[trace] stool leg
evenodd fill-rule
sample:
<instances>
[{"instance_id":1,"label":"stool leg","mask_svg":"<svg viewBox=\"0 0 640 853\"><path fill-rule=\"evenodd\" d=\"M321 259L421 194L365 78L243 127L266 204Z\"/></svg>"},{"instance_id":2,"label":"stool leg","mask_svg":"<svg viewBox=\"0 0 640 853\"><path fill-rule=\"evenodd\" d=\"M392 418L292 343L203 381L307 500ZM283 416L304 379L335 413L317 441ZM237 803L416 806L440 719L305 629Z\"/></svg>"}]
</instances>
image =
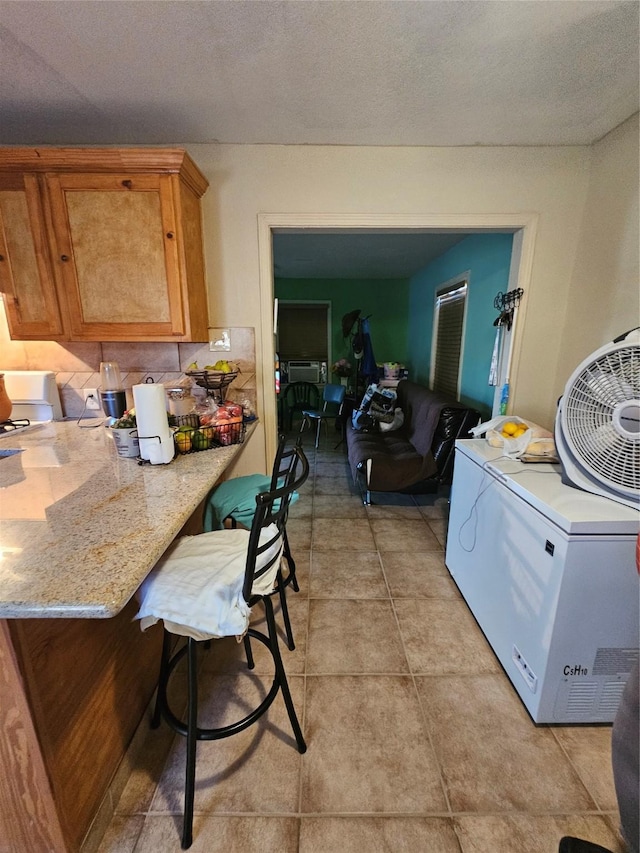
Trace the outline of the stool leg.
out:
<instances>
[{"instance_id":1,"label":"stool leg","mask_svg":"<svg viewBox=\"0 0 640 853\"><path fill-rule=\"evenodd\" d=\"M283 530L283 555L287 562L288 572L287 583L283 582L281 570L278 574L278 584L281 607L285 628L288 648L292 651L295 650L295 644L293 636L286 597L286 586L290 584L293 588L295 592L299 592L299 587L296 575L296 567L295 562L292 556L285 527Z\"/></svg>"},{"instance_id":2,"label":"stool leg","mask_svg":"<svg viewBox=\"0 0 640 853\"><path fill-rule=\"evenodd\" d=\"M286 597L286 590L283 579L281 570L278 570L277 577L277 581L280 601L282 614L285 627L286 638L288 647L291 651L295 650L295 644L294 642Z\"/></svg>"},{"instance_id":3,"label":"stool leg","mask_svg":"<svg viewBox=\"0 0 640 853\"><path fill-rule=\"evenodd\" d=\"M270 646L274 659L277 680L284 699L299 753L303 754L307 748L292 700L285 672L280 654L272 602L269 597L263 597L264 602Z\"/></svg>"},{"instance_id":4,"label":"stool leg","mask_svg":"<svg viewBox=\"0 0 640 853\"><path fill-rule=\"evenodd\" d=\"M292 556L285 527L283 531L283 552L287 562L291 579L291 585L295 592L299 592L299 587L296 575L296 566Z\"/></svg>"},{"instance_id":5,"label":"stool leg","mask_svg":"<svg viewBox=\"0 0 640 853\"><path fill-rule=\"evenodd\" d=\"M249 670L254 669L255 665L251 646L249 633L248 632L244 635L243 642L245 650L245 654L247 659L247 666Z\"/></svg>"},{"instance_id":6,"label":"stool leg","mask_svg":"<svg viewBox=\"0 0 640 853\"><path fill-rule=\"evenodd\" d=\"M187 721L187 746L184 813L183 822L182 849L188 849L192 843L192 832L195 786L196 752L198 730L197 729L197 704L198 700L197 681L197 643L191 636L188 640L188 698Z\"/></svg>"},{"instance_id":7,"label":"stool leg","mask_svg":"<svg viewBox=\"0 0 640 853\"><path fill-rule=\"evenodd\" d=\"M155 729L159 727L161 720L163 702L166 701L166 690L167 668L169 658L171 643L171 638L169 633L163 627L163 643L159 676L154 709L151 721L151 728Z\"/></svg>"}]
</instances>

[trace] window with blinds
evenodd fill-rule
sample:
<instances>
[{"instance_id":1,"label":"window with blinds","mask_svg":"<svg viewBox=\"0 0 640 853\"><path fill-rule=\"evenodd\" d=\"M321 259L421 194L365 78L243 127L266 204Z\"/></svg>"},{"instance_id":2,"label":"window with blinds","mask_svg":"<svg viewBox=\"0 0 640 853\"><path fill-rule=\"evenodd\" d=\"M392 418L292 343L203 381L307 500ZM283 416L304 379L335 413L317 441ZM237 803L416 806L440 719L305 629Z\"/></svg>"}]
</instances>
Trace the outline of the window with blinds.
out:
<instances>
[{"instance_id":1,"label":"window with blinds","mask_svg":"<svg viewBox=\"0 0 640 853\"><path fill-rule=\"evenodd\" d=\"M431 388L449 398L457 399L459 394L461 359L468 282L462 279L438 291L436 295L432 357Z\"/></svg>"},{"instance_id":2,"label":"window with blinds","mask_svg":"<svg viewBox=\"0 0 640 853\"><path fill-rule=\"evenodd\" d=\"M328 360L328 303L302 303L288 304L280 301L278 308L278 350L281 360Z\"/></svg>"}]
</instances>

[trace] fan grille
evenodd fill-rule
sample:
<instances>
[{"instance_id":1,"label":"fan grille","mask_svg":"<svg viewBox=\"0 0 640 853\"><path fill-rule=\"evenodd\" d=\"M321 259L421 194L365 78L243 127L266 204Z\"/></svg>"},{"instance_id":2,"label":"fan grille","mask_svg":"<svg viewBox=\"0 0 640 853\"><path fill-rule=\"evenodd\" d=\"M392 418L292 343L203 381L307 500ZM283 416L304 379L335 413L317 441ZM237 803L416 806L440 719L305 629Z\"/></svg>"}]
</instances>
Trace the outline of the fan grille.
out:
<instances>
[{"instance_id":1,"label":"fan grille","mask_svg":"<svg viewBox=\"0 0 640 853\"><path fill-rule=\"evenodd\" d=\"M597 479L604 483L633 494L640 490L640 432L634 439L617 429L613 416L616 406L627 401L640 399L640 346L628 346L607 353L589 363L577 376L563 398L563 425L565 437L573 448L574 453Z\"/></svg>"}]
</instances>

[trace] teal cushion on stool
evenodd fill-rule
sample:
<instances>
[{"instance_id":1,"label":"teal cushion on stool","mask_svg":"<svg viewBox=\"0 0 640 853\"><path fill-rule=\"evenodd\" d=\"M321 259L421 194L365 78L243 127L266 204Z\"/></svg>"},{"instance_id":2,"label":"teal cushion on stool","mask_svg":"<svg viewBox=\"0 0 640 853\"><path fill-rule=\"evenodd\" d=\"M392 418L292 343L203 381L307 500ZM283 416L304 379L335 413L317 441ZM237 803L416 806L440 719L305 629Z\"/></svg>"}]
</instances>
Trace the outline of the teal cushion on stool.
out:
<instances>
[{"instance_id":1,"label":"teal cushion on stool","mask_svg":"<svg viewBox=\"0 0 640 853\"><path fill-rule=\"evenodd\" d=\"M205 532L222 529L224 519L231 516L239 523L246 527L250 528L256 508L255 498L260 492L270 491L271 477L259 474L254 474L235 478L222 482L210 495L204 510L203 526ZM291 503L295 502L298 498L297 492L292 492Z\"/></svg>"}]
</instances>

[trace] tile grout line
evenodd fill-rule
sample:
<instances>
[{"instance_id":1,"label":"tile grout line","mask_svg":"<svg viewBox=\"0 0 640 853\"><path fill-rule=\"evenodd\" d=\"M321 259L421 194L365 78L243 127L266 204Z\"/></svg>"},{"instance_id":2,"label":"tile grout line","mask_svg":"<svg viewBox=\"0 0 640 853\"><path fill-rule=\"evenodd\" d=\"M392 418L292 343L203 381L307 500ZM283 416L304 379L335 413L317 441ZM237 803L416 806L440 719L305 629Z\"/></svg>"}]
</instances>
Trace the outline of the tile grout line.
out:
<instances>
[{"instance_id":1,"label":"tile grout line","mask_svg":"<svg viewBox=\"0 0 640 853\"><path fill-rule=\"evenodd\" d=\"M554 726L549 726L549 731L550 730L554 740L564 755L567 761L589 797L595 805L598 811L603 814L607 812L603 809L602 809L597 798L592 792L590 788L579 769L574 762L570 754L561 741L556 735L556 731Z\"/></svg>"},{"instance_id":2,"label":"tile grout line","mask_svg":"<svg viewBox=\"0 0 640 853\"><path fill-rule=\"evenodd\" d=\"M419 707L424 731L436 762L439 781L445 802L447 806L448 813L451 817L452 811L451 804L443 773L442 765L434 744L431 733L426 711L420 698L415 676L407 652L404 637L402 633L394 599L391 593L382 559L380 559L383 574L389 593L389 598L396 625L396 626L411 679L415 696Z\"/></svg>"},{"instance_id":3,"label":"tile grout line","mask_svg":"<svg viewBox=\"0 0 640 853\"><path fill-rule=\"evenodd\" d=\"M521 809L505 810L496 808L479 811L454 811L449 800L440 761L432 740L427 709L420 700L416 678L442 678L442 674L414 672L409 661L405 640L400 628L398 613L380 551L374 538L374 548L388 595L365 599L390 602L408 671L396 673L308 673L309 634L311 625L311 581L314 563L313 530L315 519L315 476L322 461L320 449L314 456L313 466L314 478L313 487L308 495L311 505L311 540L309 544L309 565L304 662L301 673L295 674L294 678L301 677L303 690L301 722L304 731L307 720L307 694L309 679L329 677L366 677L371 676L410 677L419 706L422 724L434 757L447 811L398 811L394 812L366 811L343 812L339 811L302 812L305 755L299 755L299 768L297 809L290 811L206 811L197 812L200 819L233 818L262 818L277 820L295 820L297 825L291 837L297 851L301 849L303 820L328 820L357 818L370 819L439 819L447 821L454 834L458 849L463 853L467 850L464 834L460 834L460 819L494 818L506 821L522 818L601 818L614 830L617 811L601 808L599 799L591 792L587 776L580 773L567 748L560 740L555 730L551 728L553 739L586 792L595 809L570 810L566 809L525 811ZM162 778L161 772L147 808L138 813L143 819L131 847L127 846L131 853L145 849L143 837L148 824L156 818L181 816L181 811L152 811L151 807ZM422 517L437 540L427 516ZM372 520L367 512L370 530L373 536ZM324 601L332 599L319 595L315 599ZM472 672L458 677L476 677ZM407 560L411 559L411 552L405 552ZM444 553L444 546L441 542L439 552ZM173 735L172 748L178 736ZM396 600L405 600L399 595Z\"/></svg>"}]
</instances>

